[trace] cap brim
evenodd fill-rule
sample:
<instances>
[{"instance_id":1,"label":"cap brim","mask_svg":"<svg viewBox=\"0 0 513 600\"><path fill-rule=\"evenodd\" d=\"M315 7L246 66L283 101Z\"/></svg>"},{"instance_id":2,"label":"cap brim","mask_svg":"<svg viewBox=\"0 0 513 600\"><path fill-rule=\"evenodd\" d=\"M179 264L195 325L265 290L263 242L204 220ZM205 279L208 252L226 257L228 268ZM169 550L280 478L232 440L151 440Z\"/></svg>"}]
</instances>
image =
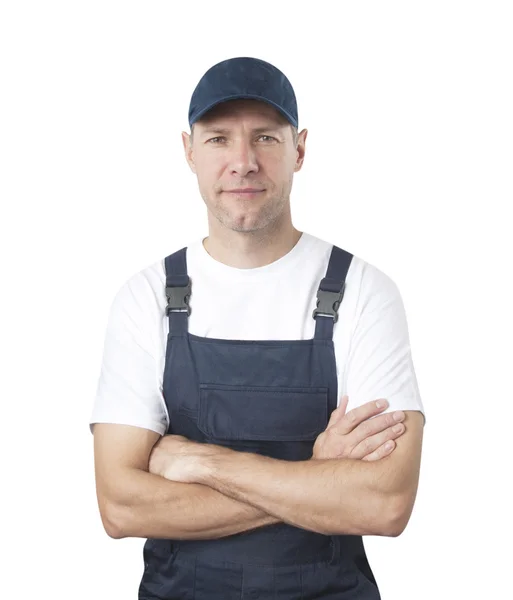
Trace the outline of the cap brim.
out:
<instances>
[{"instance_id":1,"label":"cap brim","mask_svg":"<svg viewBox=\"0 0 513 600\"><path fill-rule=\"evenodd\" d=\"M290 123L296 127L298 127L297 121L284 109L274 102L260 96L252 94L239 94L235 95L227 96L213 102L196 114L194 118L190 123L191 126L214 107L229 100L242 99L250 99L262 101L272 106L280 112Z\"/></svg>"}]
</instances>

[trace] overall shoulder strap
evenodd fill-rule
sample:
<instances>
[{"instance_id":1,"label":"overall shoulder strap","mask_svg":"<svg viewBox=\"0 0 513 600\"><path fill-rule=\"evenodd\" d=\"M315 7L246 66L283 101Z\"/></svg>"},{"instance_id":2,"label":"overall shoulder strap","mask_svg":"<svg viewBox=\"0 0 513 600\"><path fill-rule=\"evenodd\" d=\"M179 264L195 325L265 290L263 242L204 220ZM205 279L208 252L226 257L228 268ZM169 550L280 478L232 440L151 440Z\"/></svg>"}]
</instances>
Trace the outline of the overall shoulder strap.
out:
<instances>
[{"instance_id":1,"label":"overall shoulder strap","mask_svg":"<svg viewBox=\"0 0 513 600\"><path fill-rule=\"evenodd\" d=\"M187 272L186 252L187 248L182 249L168 256L164 259L166 276L166 295L167 299L166 314L169 318L169 331L171 335L183 335L188 329L188 317L191 312L189 304L189 300L191 292L191 282Z\"/></svg>"},{"instance_id":2,"label":"overall shoulder strap","mask_svg":"<svg viewBox=\"0 0 513 600\"><path fill-rule=\"evenodd\" d=\"M313 317L316 321L315 333L314 339L332 339L334 325L338 319L338 309L341 303L344 292L346 276L353 257L353 254L336 246L333 246L325 277L321 281L317 293L317 305L313 313Z\"/></svg>"}]
</instances>

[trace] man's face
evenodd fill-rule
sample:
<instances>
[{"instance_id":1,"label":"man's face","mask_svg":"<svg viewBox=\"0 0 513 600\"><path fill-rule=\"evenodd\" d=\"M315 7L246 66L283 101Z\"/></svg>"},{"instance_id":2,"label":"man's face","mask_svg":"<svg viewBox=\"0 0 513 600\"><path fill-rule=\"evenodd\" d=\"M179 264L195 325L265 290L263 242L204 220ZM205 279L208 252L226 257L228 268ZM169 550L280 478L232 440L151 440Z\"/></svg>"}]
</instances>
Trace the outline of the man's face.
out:
<instances>
[{"instance_id":1,"label":"man's face","mask_svg":"<svg viewBox=\"0 0 513 600\"><path fill-rule=\"evenodd\" d=\"M182 136L188 163L197 176L201 195L209 211L209 219L213 216L221 225L234 231L249 232L261 230L270 226L288 212L290 195L294 172L299 171L302 165L307 131L303 130L295 142L290 124L273 107L262 101L246 100L236 100L222 103L214 108L195 124L192 139L184 132Z\"/></svg>"}]
</instances>

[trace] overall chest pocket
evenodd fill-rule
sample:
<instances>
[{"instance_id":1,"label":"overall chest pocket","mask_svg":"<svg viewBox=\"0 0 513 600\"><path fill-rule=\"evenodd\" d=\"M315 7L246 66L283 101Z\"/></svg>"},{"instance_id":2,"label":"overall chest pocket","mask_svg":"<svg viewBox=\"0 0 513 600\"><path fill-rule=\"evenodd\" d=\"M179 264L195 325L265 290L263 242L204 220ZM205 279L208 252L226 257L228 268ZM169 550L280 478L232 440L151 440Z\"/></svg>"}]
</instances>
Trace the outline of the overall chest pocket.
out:
<instances>
[{"instance_id":1,"label":"overall chest pocket","mask_svg":"<svg viewBox=\"0 0 513 600\"><path fill-rule=\"evenodd\" d=\"M223 441L250 442L249 446L254 449L258 448L257 442L305 442L311 447L319 434L326 428L328 421L328 388L324 387L271 387L200 384L200 401L198 419L198 427L209 439Z\"/></svg>"}]
</instances>

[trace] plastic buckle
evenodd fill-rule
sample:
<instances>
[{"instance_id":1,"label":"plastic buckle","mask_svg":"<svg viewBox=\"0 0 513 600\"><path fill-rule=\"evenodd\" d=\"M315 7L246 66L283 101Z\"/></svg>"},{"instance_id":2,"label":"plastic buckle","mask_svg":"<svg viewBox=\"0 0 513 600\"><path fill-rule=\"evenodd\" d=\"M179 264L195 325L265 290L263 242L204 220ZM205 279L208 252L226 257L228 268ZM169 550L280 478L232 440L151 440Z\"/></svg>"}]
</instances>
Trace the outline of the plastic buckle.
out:
<instances>
[{"instance_id":1,"label":"plastic buckle","mask_svg":"<svg viewBox=\"0 0 513 600\"><path fill-rule=\"evenodd\" d=\"M189 300L191 292L191 284L190 279L188 285L186 286L166 287L166 295L168 302L166 308L166 315L168 316L170 312L186 312L188 316L191 314L191 309L189 305Z\"/></svg>"},{"instance_id":2,"label":"plastic buckle","mask_svg":"<svg viewBox=\"0 0 513 600\"><path fill-rule=\"evenodd\" d=\"M331 317L335 324L338 320L338 309L342 300L344 287L343 286L341 292L332 292L319 289L317 292L317 306L312 315L314 319L318 316Z\"/></svg>"}]
</instances>

